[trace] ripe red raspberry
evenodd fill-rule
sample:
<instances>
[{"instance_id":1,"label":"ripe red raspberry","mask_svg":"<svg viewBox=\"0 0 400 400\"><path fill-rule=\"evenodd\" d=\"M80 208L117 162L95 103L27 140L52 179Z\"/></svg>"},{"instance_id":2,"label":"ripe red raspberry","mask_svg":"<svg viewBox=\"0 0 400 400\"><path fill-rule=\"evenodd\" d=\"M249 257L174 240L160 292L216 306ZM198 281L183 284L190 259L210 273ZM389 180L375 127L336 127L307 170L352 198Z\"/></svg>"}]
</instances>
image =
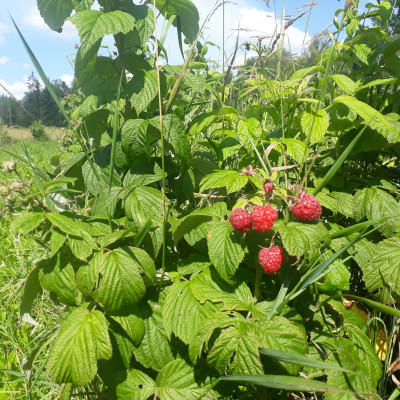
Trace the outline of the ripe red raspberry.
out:
<instances>
[{"instance_id":1,"label":"ripe red raspberry","mask_svg":"<svg viewBox=\"0 0 400 400\"><path fill-rule=\"evenodd\" d=\"M277 246L272 246L269 248L264 248L260 250L259 257L259 261L262 267L267 274L272 274L278 271L282 265L284 261L283 253L281 247Z\"/></svg>"},{"instance_id":2,"label":"ripe red raspberry","mask_svg":"<svg viewBox=\"0 0 400 400\"><path fill-rule=\"evenodd\" d=\"M275 186L272 182L268 181L266 181L264 185L264 190L266 194L267 194L273 191Z\"/></svg>"},{"instance_id":3,"label":"ripe red raspberry","mask_svg":"<svg viewBox=\"0 0 400 400\"><path fill-rule=\"evenodd\" d=\"M257 206L252 210L251 215L251 221L255 230L260 231L267 231L271 229L278 217L278 213L271 205L267 204L266 206Z\"/></svg>"},{"instance_id":4,"label":"ripe red raspberry","mask_svg":"<svg viewBox=\"0 0 400 400\"><path fill-rule=\"evenodd\" d=\"M252 226L251 217L250 219L250 214L242 208L237 208L232 211L229 219L231 224L234 229L239 231L242 232L247 232L251 230Z\"/></svg>"},{"instance_id":5,"label":"ripe red raspberry","mask_svg":"<svg viewBox=\"0 0 400 400\"><path fill-rule=\"evenodd\" d=\"M319 218L322 212L322 207L318 200L312 195L307 194L303 192L298 197L299 201L294 204L290 207L290 210L297 219L304 221L312 221Z\"/></svg>"}]
</instances>

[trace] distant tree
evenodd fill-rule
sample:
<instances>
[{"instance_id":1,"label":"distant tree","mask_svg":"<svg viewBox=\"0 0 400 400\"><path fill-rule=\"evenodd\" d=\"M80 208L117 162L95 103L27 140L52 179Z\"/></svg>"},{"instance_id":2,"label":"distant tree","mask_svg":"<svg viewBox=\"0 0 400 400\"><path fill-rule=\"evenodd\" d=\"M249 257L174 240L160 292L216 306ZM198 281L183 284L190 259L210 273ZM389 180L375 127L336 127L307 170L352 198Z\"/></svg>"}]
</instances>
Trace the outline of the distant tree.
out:
<instances>
[{"instance_id":1,"label":"distant tree","mask_svg":"<svg viewBox=\"0 0 400 400\"><path fill-rule=\"evenodd\" d=\"M4 122L7 126L15 125L20 117L21 112L22 110L20 104L14 99L10 97L5 95L0 95L0 117Z\"/></svg>"},{"instance_id":2,"label":"distant tree","mask_svg":"<svg viewBox=\"0 0 400 400\"><path fill-rule=\"evenodd\" d=\"M17 124L24 126L30 126L32 123L32 117L36 120L41 120L45 126L64 126L65 122L62 115L59 111L47 88L43 88L37 78L32 73L28 78L27 84L28 90L25 94L21 102L24 108L29 112L30 116L26 113L21 114ZM65 97L71 91L65 82L61 80L56 80L51 83L56 94L60 99Z\"/></svg>"}]
</instances>

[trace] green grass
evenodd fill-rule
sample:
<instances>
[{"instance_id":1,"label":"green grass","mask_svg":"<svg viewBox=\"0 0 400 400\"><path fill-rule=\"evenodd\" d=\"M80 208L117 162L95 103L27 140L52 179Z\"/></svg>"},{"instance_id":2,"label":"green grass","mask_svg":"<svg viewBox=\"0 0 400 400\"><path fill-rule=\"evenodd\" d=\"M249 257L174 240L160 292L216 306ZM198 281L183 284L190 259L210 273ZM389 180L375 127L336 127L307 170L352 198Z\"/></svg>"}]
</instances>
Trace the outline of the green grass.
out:
<instances>
[{"instance_id":1,"label":"green grass","mask_svg":"<svg viewBox=\"0 0 400 400\"><path fill-rule=\"evenodd\" d=\"M29 235L21 236L14 236L9 229L9 223L11 215L15 216L20 211L15 209L7 210L2 203L4 199L0 199L0 274L0 400L10 400L28 399L35 400L56 398L59 392L59 386L52 383L44 367L47 356L47 348L38 354L32 369L30 380L22 366L24 360L36 346L43 332L50 326L54 326L61 310L54 305L47 294L40 295L38 300L34 302L32 314L40 325L36 326L21 322L19 314L19 309L26 279L43 253L43 249L38 243L42 238ZM41 142L29 141L25 143L30 158L33 163L48 170L54 169L50 163L51 157L60 153L60 146L58 141L51 141ZM17 161L17 170L24 181L29 180L33 181L32 173L29 165L12 156L0 148L0 166L3 161L13 159ZM15 142L4 148L9 151L20 156L24 156L24 150L22 142ZM0 171L0 180L7 184L19 179L16 173L5 173Z\"/></svg>"}]
</instances>

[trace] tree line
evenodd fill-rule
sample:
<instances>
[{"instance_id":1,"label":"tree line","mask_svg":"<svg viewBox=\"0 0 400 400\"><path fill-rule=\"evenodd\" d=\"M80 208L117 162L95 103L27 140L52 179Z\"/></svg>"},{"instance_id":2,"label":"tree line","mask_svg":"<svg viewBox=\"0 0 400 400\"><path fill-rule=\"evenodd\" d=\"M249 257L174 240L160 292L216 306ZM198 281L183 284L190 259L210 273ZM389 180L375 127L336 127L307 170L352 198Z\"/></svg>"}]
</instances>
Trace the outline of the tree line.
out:
<instances>
[{"instance_id":1,"label":"tree line","mask_svg":"<svg viewBox=\"0 0 400 400\"><path fill-rule=\"evenodd\" d=\"M62 115L59 111L50 94L47 88L43 87L38 79L32 73L27 80L27 91L21 100L17 101L10 96L0 95L0 117L7 126L12 126L16 125L25 127L30 126L34 121L41 120L45 126L65 126L65 121ZM60 99L66 97L70 92L70 88L64 81L57 79L52 82L53 89Z\"/></svg>"}]
</instances>

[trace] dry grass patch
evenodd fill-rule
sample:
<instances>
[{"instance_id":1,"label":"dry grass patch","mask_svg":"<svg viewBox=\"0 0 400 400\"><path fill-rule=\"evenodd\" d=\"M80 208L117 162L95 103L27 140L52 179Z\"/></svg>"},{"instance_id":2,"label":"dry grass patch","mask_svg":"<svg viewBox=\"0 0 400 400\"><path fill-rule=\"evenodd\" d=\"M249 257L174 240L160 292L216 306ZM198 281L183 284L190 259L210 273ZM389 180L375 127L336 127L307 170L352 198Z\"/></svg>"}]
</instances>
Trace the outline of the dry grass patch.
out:
<instances>
[{"instance_id":1,"label":"dry grass patch","mask_svg":"<svg viewBox=\"0 0 400 400\"><path fill-rule=\"evenodd\" d=\"M8 134L12 141L13 142L17 142L22 140L27 141L33 140L33 138L29 128L17 126L13 126L6 129ZM49 140L57 140L61 139L62 132L62 128L56 127L44 127L46 135Z\"/></svg>"}]
</instances>

